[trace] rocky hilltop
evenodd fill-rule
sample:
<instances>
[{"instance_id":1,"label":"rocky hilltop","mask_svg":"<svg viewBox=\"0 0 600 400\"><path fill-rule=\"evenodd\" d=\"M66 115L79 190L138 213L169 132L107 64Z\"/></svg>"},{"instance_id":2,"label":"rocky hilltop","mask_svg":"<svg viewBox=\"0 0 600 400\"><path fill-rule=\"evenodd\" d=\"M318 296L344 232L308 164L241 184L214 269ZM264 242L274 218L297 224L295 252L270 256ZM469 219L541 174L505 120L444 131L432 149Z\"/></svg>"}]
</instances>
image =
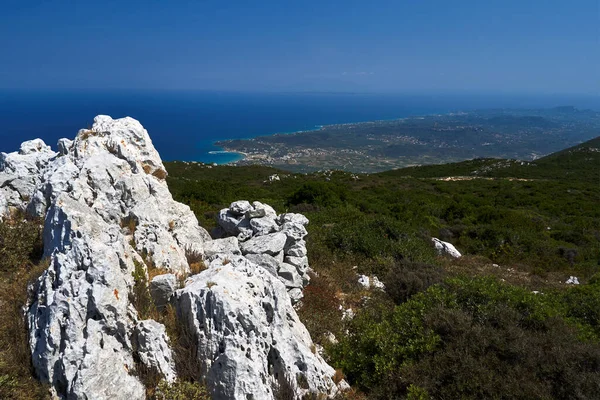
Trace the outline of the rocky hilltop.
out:
<instances>
[{"instance_id":1,"label":"rocky hilltop","mask_svg":"<svg viewBox=\"0 0 600 400\"><path fill-rule=\"evenodd\" d=\"M202 228L189 208L173 200L166 183L166 170L147 132L138 121L128 118L114 120L107 116L97 116L91 129L80 130L74 140L60 139L55 152L40 139L24 142L18 152L0 154L0 216L7 219L19 211L44 220L44 251L50 265L30 290L30 302L26 310L33 366L40 380L50 383L53 395L68 399L145 399L146 389L139 376L139 369L151 369L171 383L177 380L177 369L165 326L152 319L143 319L135 306L135 274L147 275L150 268L164 272L151 280L149 290L158 309L170 303L176 311L178 323L193 335L198 347L195 356L211 396L216 399L272 399L280 397L300 398L308 394L332 397L338 390L332 379L335 371L316 352L308 332L297 316L292 304L302 299L302 290L309 280L305 242L307 218L299 214L278 214L266 204L238 201L220 212L214 239ZM192 258L201 260L206 269L194 275L190 267Z\"/></svg>"}]
</instances>

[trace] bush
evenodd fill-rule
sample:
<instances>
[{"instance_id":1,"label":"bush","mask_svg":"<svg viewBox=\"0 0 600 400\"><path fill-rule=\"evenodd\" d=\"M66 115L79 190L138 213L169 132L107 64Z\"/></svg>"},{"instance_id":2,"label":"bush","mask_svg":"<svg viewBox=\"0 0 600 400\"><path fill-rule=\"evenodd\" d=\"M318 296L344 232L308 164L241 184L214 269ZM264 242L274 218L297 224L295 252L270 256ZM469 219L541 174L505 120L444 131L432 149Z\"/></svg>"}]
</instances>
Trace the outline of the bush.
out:
<instances>
[{"instance_id":1,"label":"bush","mask_svg":"<svg viewBox=\"0 0 600 400\"><path fill-rule=\"evenodd\" d=\"M304 184L290 196L289 196L287 201L288 205L309 204L325 207L331 207L340 205L346 201L347 196L347 192L346 188L340 185L327 182L312 181Z\"/></svg>"},{"instance_id":2,"label":"bush","mask_svg":"<svg viewBox=\"0 0 600 400\"><path fill-rule=\"evenodd\" d=\"M407 301L411 297L416 294L425 290L431 286L442 282L446 275L444 269L438 266L423 263L413 262L403 260L394 264L384 279L384 283L388 294L397 305Z\"/></svg>"},{"instance_id":3,"label":"bush","mask_svg":"<svg viewBox=\"0 0 600 400\"><path fill-rule=\"evenodd\" d=\"M594 398L600 388L600 350L596 336L588 334L596 320L596 299L591 300L582 315L574 315L572 306L564 306L561 292L536 295L524 289L500 283L492 279L454 278L414 296L404 303L393 308L374 306L358 314L349 326L349 335L341 340L332 353L333 364L342 368L351 382L368 391L373 398L401 398L417 393L423 398L583 398ZM590 298L593 289L568 292L573 304L582 298Z\"/></svg>"}]
</instances>

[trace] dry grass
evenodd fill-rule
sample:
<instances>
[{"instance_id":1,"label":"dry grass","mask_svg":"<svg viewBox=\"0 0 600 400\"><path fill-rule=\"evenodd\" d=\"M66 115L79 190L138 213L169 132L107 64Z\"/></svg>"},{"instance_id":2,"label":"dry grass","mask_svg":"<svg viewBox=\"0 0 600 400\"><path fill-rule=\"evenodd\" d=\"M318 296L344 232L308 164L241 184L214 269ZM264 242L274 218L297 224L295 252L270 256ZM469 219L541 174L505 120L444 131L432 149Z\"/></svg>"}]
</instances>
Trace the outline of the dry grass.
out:
<instances>
[{"instance_id":1,"label":"dry grass","mask_svg":"<svg viewBox=\"0 0 600 400\"><path fill-rule=\"evenodd\" d=\"M335 372L334 376L332 378L333 380L336 385L340 383L345 377L341 369L336 369Z\"/></svg>"},{"instance_id":2,"label":"dry grass","mask_svg":"<svg viewBox=\"0 0 600 400\"><path fill-rule=\"evenodd\" d=\"M543 277L529 271L528 267L521 265L501 265L495 264L486 257L469 255L465 255L458 259L440 257L438 260L445 270L451 275L476 276L493 276L503 281L511 284L528 288L532 290L541 290L551 288L562 288L564 284L560 282L565 280L565 274L560 272L547 272Z\"/></svg>"},{"instance_id":3,"label":"dry grass","mask_svg":"<svg viewBox=\"0 0 600 400\"><path fill-rule=\"evenodd\" d=\"M169 271L163 268L148 268L148 281L150 282L156 276L170 273Z\"/></svg>"},{"instance_id":4,"label":"dry grass","mask_svg":"<svg viewBox=\"0 0 600 400\"><path fill-rule=\"evenodd\" d=\"M156 169L152 174L152 175L161 180L165 180L167 176L168 175L166 170L159 168L160 169Z\"/></svg>"},{"instance_id":5,"label":"dry grass","mask_svg":"<svg viewBox=\"0 0 600 400\"><path fill-rule=\"evenodd\" d=\"M146 174L150 174L152 170L152 167L150 165L146 164L144 164L143 167L143 169Z\"/></svg>"},{"instance_id":6,"label":"dry grass","mask_svg":"<svg viewBox=\"0 0 600 400\"><path fill-rule=\"evenodd\" d=\"M120 224L121 228L127 228L130 234L134 235L138 222L135 218L129 215L121 219Z\"/></svg>"},{"instance_id":7,"label":"dry grass","mask_svg":"<svg viewBox=\"0 0 600 400\"><path fill-rule=\"evenodd\" d=\"M202 252L193 248L190 246L185 246L185 253L188 264L190 268L190 275L194 275L199 273L207 269L206 265L204 264Z\"/></svg>"},{"instance_id":8,"label":"dry grass","mask_svg":"<svg viewBox=\"0 0 600 400\"><path fill-rule=\"evenodd\" d=\"M48 388L37 381L34 377L31 362L30 350L27 340L27 327L23 312L23 308L27 302L27 285L34 282L48 266L48 261L39 262L40 253L35 248L41 248L41 238L34 232L39 231L39 226L34 222L20 220L7 223L0 223L0 241L5 250L12 249L16 251L10 259L1 259L2 273L0 277L0 399L44 399L49 398ZM34 239L29 241L23 240L27 238ZM12 263L4 265L7 260Z\"/></svg>"}]
</instances>

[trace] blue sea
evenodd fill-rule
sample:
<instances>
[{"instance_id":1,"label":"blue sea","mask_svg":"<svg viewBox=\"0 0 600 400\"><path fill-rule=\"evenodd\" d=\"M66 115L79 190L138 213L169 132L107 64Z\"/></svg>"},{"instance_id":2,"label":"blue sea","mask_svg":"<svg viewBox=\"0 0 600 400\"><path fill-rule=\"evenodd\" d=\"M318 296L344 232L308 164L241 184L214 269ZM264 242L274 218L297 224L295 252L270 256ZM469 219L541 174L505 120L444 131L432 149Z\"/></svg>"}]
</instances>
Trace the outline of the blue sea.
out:
<instances>
[{"instance_id":1,"label":"blue sea","mask_svg":"<svg viewBox=\"0 0 600 400\"><path fill-rule=\"evenodd\" d=\"M17 150L22 141L40 137L54 148L57 140L62 137L73 138L79 129L91 126L95 115L106 114L115 118L130 116L139 120L148 131L163 160L181 160L223 164L240 159L240 154L225 153L213 144L217 140L254 137L264 135L314 129L321 125L398 118L417 115L434 114L485 108L529 108L571 105L582 108L600 109L599 97L424 94L414 95L333 93L257 93L170 91L31 91L4 90L0 92L0 151L7 152Z\"/></svg>"}]
</instances>

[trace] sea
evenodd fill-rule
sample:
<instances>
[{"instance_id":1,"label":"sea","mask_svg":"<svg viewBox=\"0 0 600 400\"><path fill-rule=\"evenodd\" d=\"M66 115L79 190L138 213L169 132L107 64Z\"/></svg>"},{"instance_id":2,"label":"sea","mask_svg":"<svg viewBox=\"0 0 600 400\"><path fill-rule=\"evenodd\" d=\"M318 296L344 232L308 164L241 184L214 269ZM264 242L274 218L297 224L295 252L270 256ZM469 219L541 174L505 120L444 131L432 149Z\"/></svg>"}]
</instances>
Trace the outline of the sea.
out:
<instances>
[{"instance_id":1,"label":"sea","mask_svg":"<svg viewBox=\"0 0 600 400\"><path fill-rule=\"evenodd\" d=\"M147 90L0 90L0 152L17 151L21 142L39 137L54 148L58 138L73 138L79 129L91 127L95 115L104 114L117 118L129 116L139 120L148 131L163 160L170 161L176 160L223 164L234 162L244 156L237 153L224 152L213 144L216 140L250 138L257 136L317 129L322 125L402 118L412 116L439 114L487 108L539 108L569 105L600 110L600 96L459 94L383 94L361 93L259 93L235 92Z\"/></svg>"}]
</instances>

